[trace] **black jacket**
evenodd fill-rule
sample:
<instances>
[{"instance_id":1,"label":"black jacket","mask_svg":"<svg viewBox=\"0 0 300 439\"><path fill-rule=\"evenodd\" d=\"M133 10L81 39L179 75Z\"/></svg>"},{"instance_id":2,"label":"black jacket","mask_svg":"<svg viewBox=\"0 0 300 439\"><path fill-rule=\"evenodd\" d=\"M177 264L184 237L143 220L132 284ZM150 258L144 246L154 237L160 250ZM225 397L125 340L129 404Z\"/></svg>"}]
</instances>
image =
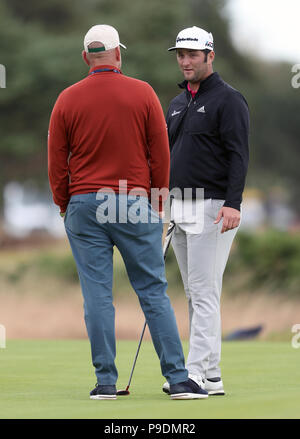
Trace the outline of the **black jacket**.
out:
<instances>
[{"instance_id":1,"label":"black jacket","mask_svg":"<svg viewBox=\"0 0 300 439\"><path fill-rule=\"evenodd\" d=\"M225 206L232 207L239 210L248 166L249 154L248 144L249 122L249 112L246 100L239 92L223 81L216 71L202 82L194 100L187 88L187 80L178 85L185 90L171 101L166 117L171 153L170 189L177 188L193 188L193 197L196 193L196 188L204 188L204 198L225 199Z\"/></svg>"}]
</instances>

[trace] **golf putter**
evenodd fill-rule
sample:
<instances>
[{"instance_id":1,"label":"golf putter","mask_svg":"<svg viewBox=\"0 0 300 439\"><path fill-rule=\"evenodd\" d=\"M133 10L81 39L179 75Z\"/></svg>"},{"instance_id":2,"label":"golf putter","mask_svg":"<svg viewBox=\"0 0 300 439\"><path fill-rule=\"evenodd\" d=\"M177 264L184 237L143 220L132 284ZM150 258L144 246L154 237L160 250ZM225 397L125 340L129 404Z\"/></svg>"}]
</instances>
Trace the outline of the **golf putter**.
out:
<instances>
[{"instance_id":1,"label":"golf putter","mask_svg":"<svg viewBox=\"0 0 300 439\"><path fill-rule=\"evenodd\" d=\"M143 338L147 324L147 321L145 321L142 331L137 350L133 364L128 384L125 390L118 390L116 394L119 396L123 396L128 395L130 394L129 389L131 382L136 363L139 352ZM175 224L174 222L170 222L166 235L164 242L163 249L164 261L166 258L167 252L170 244L173 233L175 228Z\"/></svg>"}]
</instances>

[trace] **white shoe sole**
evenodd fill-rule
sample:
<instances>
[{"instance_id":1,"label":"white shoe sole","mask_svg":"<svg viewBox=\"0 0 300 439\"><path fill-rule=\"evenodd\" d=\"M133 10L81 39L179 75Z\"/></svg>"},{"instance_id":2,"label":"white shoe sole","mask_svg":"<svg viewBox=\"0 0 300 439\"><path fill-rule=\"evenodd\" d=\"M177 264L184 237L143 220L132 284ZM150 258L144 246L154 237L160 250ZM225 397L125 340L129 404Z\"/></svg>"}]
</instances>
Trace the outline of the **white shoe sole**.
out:
<instances>
[{"instance_id":1,"label":"white shoe sole","mask_svg":"<svg viewBox=\"0 0 300 439\"><path fill-rule=\"evenodd\" d=\"M204 394L188 393L180 393L176 394L172 394L170 395L171 399L176 400L180 400L197 399L203 399L208 398L208 394Z\"/></svg>"},{"instance_id":2,"label":"white shoe sole","mask_svg":"<svg viewBox=\"0 0 300 439\"><path fill-rule=\"evenodd\" d=\"M90 396L90 399L97 400L117 400L116 395L94 395Z\"/></svg>"},{"instance_id":3,"label":"white shoe sole","mask_svg":"<svg viewBox=\"0 0 300 439\"><path fill-rule=\"evenodd\" d=\"M225 395L225 394L224 390L211 390L213 391L208 391L208 394L211 395L216 395L214 396L219 395Z\"/></svg>"}]
</instances>

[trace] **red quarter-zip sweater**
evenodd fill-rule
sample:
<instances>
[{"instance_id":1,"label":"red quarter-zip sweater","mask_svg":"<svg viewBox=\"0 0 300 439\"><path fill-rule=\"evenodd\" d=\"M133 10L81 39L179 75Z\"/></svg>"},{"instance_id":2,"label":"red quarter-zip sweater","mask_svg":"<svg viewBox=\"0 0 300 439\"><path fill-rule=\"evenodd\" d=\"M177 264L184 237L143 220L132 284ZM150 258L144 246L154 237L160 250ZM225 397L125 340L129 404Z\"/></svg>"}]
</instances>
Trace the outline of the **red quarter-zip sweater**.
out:
<instances>
[{"instance_id":1,"label":"red quarter-zip sweater","mask_svg":"<svg viewBox=\"0 0 300 439\"><path fill-rule=\"evenodd\" d=\"M64 90L57 99L50 118L48 145L48 173L54 201L60 208L63 213L66 209L71 195L84 193L95 192L102 188L111 188L117 193L119 189L119 180L127 180L127 192L137 187L145 189L149 197L151 188L169 188L169 146L165 120L160 103L153 89L145 82L111 71L90 74L96 69L116 69L112 66L103 65L94 67L86 78Z\"/></svg>"}]
</instances>

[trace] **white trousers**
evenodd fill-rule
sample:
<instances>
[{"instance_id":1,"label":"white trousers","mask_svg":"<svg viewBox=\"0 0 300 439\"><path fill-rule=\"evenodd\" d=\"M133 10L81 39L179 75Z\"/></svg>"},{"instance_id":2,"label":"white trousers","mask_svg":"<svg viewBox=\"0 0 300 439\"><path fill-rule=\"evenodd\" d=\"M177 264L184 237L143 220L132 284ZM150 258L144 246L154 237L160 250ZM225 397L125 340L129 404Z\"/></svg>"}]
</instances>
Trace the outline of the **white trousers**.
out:
<instances>
[{"instance_id":1,"label":"white trousers","mask_svg":"<svg viewBox=\"0 0 300 439\"><path fill-rule=\"evenodd\" d=\"M221 377L220 363L221 355L221 326L220 303L223 276L232 243L238 228L225 232L221 235L222 220L217 224L213 224L225 200L205 199L204 204L204 222L202 232L197 234L188 233L184 224L177 224L172 239L172 244L180 270L185 292L188 300L190 329L189 351L186 363L186 367L190 373L205 378Z\"/></svg>"}]
</instances>

